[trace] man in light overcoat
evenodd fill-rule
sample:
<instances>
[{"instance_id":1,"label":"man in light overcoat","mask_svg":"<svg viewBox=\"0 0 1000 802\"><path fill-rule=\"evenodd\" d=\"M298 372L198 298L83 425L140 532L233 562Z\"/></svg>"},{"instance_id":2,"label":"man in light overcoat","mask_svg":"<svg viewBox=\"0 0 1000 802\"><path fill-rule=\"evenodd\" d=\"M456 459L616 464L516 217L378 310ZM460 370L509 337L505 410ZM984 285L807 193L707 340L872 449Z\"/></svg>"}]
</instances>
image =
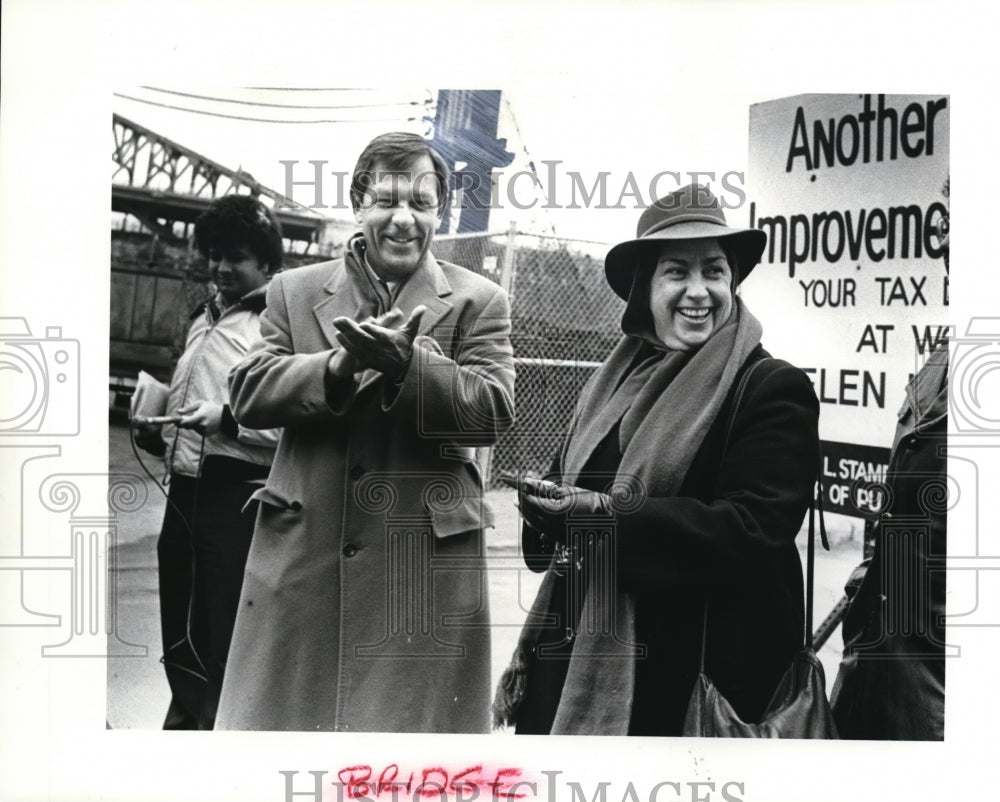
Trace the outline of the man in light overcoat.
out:
<instances>
[{"instance_id":1,"label":"man in light overcoat","mask_svg":"<svg viewBox=\"0 0 1000 802\"><path fill-rule=\"evenodd\" d=\"M510 306L505 290L464 268L434 259L429 248L447 202L448 167L420 136L388 133L373 140L362 153L352 179L351 199L362 232L347 243L344 258L284 272L273 278L261 324L262 344L230 373L232 411L241 424L252 428L285 427L267 484L255 494L259 509L217 722L219 729L427 732L487 732L490 691L489 619L483 530L494 523L485 501L476 447L492 445L512 425L514 372L510 342Z\"/></svg>"}]
</instances>

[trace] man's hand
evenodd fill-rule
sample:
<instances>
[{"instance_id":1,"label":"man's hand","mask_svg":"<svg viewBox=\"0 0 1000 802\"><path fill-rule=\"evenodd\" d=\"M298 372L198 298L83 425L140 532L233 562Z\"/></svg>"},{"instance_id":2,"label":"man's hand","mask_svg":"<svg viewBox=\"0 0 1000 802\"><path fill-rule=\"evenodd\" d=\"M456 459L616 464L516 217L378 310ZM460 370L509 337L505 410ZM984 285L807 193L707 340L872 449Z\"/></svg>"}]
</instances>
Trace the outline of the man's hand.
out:
<instances>
[{"instance_id":1,"label":"man's hand","mask_svg":"<svg viewBox=\"0 0 1000 802\"><path fill-rule=\"evenodd\" d=\"M163 456L166 450L166 445L163 440L161 434L161 426L157 424L138 424L134 423L134 437L136 446L149 453L158 457Z\"/></svg>"},{"instance_id":2,"label":"man's hand","mask_svg":"<svg viewBox=\"0 0 1000 802\"><path fill-rule=\"evenodd\" d=\"M348 379L361 370L357 359L344 347L332 353L327 365L327 376L332 379ZM373 322L380 326L391 328L398 326L403 316L401 310L395 308L375 318L370 316L362 323Z\"/></svg>"},{"instance_id":3,"label":"man's hand","mask_svg":"<svg viewBox=\"0 0 1000 802\"><path fill-rule=\"evenodd\" d=\"M388 318L395 313L401 317L399 310L394 310L381 318L358 323L346 317L334 318L333 323L338 331L337 338L349 356L354 359L359 369L374 369L394 381L406 371L412 355L412 343L419 329L420 321L427 308L422 305L415 308L407 320L397 329L394 324L399 318ZM334 360L332 356L331 361L331 370Z\"/></svg>"},{"instance_id":4,"label":"man's hand","mask_svg":"<svg viewBox=\"0 0 1000 802\"><path fill-rule=\"evenodd\" d=\"M203 400L188 404L178 410L181 417L178 427L192 429L204 436L210 436L218 432L222 421L223 409L222 403Z\"/></svg>"}]
</instances>

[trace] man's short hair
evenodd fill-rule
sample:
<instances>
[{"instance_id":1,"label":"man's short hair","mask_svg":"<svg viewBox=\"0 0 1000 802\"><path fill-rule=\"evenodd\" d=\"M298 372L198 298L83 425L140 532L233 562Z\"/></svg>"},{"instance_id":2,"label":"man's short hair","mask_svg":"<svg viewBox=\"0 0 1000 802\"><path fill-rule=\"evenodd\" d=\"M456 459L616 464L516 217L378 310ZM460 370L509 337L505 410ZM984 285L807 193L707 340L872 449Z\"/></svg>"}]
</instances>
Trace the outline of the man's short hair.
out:
<instances>
[{"instance_id":1,"label":"man's short hair","mask_svg":"<svg viewBox=\"0 0 1000 802\"><path fill-rule=\"evenodd\" d=\"M207 258L210 250L230 251L241 248L247 248L271 274L281 268L283 253L283 246L281 226L271 209L257 199L248 195L232 194L216 199L195 222L194 238L195 244L200 253Z\"/></svg>"},{"instance_id":2,"label":"man's short hair","mask_svg":"<svg viewBox=\"0 0 1000 802\"><path fill-rule=\"evenodd\" d=\"M350 190L352 206L356 211L364 205L366 192L377 182L374 173L376 163L390 171L404 171L411 167L414 161L425 155L431 159L438 185L438 207L440 211L446 207L448 200L450 169L438 152L424 139L416 134L401 132L390 132L376 137L366 146L359 157L353 173Z\"/></svg>"}]
</instances>

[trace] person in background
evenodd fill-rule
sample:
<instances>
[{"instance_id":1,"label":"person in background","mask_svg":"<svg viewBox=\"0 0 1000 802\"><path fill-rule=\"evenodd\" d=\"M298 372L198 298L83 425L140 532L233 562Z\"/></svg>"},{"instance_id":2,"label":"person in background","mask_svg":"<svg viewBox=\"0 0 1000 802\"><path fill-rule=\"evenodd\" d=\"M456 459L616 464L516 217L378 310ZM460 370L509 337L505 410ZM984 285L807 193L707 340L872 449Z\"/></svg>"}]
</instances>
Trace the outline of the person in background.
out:
<instances>
[{"instance_id":1,"label":"person in background","mask_svg":"<svg viewBox=\"0 0 1000 802\"><path fill-rule=\"evenodd\" d=\"M886 481L887 505L875 523L873 553L853 573L845 589L850 601L843 624L844 655L830 699L841 739L892 740L943 740L945 696L945 615L948 489L946 460L948 421L948 345L937 347L908 384L892 445ZM945 216L939 226L945 270L949 272L948 220ZM947 199L950 185L946 182L942 191Z\"/></svg>"},{"instance_id":2,"label":"person in background","mask_svg":"<svg viewBox=\"0 0 1000 802\"><path fill-rule=\"evenodd\" d=\"M228 195L214 201L195 223L194 238L198 251L206 258L216 292L193 312L185 346L172 375L166 412L179 422L162 426L139 426L135 442L147 451L165 459L169 480L168 500L157 547L163 660L172 695L163 729L213 729L253 525L253 512L245 508L253 490L267 475L278 438L277 430L250 430L236 423L228 403L228 374L260 337L260 316L264 307L269 276L281 266L283 250L281 227L271 211L257 199L243 195Z\"/></svg>"},{"instance_id":3,"label":"person in background","mask_svg":"<svg viewBox=\"0 0 1000 802\"><path fill-rule=\"evenodd\" d=\"M604 263L610 287L627 302L621 325L624 336L581 393L574 420L553 467L556 488L528 480L519 495L525 561L531 569L547 571L512 660L500 683L494 705L495 726L514 725L517 733L679 736L702 659L708 675L744 721L757 722L804 639L803 571L795 541L810 503L818 464L818 401L806 374L786 362L771 357L761 345L762 327L735 291L759 261L767 240L763 231L730 228L717 200L706 187L691 184L659 200L641 214L635 239L612 247Z\"/></svg>"},{"instance_id":4,"label":"person in background","mask_svg":"<svg viewBox=\"0 0 1000 802\"><path fill-rule=\"evenodd\" d=\"M391 133L374 138L362 152L352 176L351 199L361 232L348 241L344 258L285 272L272 281L262 325L263 342L231 373L233 414L246 426L284 428L268 484L255 494L260 504L217 725L225 729L432 732L484 732L489 728L490 638L483 529L494 522L486 503L475 447L493 444L512 425L514 380L509 300L503 288L461 267L435 259L429 248L448 201L449 168L427 142L415 134Z\"/></svg>"}]
</instances>

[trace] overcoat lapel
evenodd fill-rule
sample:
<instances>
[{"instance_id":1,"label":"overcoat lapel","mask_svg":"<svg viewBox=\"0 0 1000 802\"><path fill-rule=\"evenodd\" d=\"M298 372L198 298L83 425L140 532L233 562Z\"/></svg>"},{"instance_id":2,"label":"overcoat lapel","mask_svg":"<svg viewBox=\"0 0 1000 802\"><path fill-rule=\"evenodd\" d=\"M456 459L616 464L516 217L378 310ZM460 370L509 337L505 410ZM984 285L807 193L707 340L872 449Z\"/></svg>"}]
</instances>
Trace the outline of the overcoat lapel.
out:
<instances>
[{"instance_id":1,"label":"overcoat lapel","mask_svg":"<svg viewBox=\"0 0 1000 802\"><path fill-rule=\"evenodd\" d=\"M424 335L431 331L454 306L448 298L452 293L452 289L435 258L428 252L422 265L401 287L393 305L401 310L405 320L417 306L424 305L426 310L422 317L417 336ZM347 315L358 321L375 313L375 300L369 300L362 283L363 279L356 271L362 268L355 262L352 271L346 261L354 257L349 254L345 259L345 268L329 280L325 288L332 295L313 308L325 335L333 347L339 347L336 337L337 330L332 324L333 318L339 315ZM358 395L382 378L382 374L372 370L365 370L359 378Z\"/></svg>"},{"instance_id":2,"label":"overcoat lapel","mask_svg":"<svg viewBox=\"0 0 1000 802\"><path fill-rule=\"evenodd\" d=\"M328 345L333 348L341 348L336 338L337 330L333 324L335 318L345 316L358 321L375 313L376 308L375 303L365 292L350 270L345 259L341 269L335 269L323 288L327 295L313 307L313 313Z\"/></svg>"},{"instance_id":3,"label":"overcoat lapel","mask_svg":"<svg viewBox=\"0 0 1000 802\"><path fill-rule=\"evenodd\" d=\"M426 305L426 310L419 325L418 335L426 335L452 308L453 304L446 298L452 294L452 289L436 259L428 252L421 267L403 284L395 301L395 306L401 309L405 318L419 305Z\"/></svg>"},{"instance_id":4,"label":"overcoat lapel","mask_svg":"<svg viewBox=\"0 0 1000 802\"><path fill-rule=\"evenodd\" d=\"M348 254L341 269L335 270L324 286L326 296L313 307L313 312L327 342L334 348L339 347L333 322L336 317L345 316L358 321L376 313L376 303L356 271L359 267L347 263L354 258ZM426 334L451 310L452 304L446 297L452 294L452 289L435 259L428 253L423 265L403 286L394 304L407 316L418 306L422 304L428 308L422 319L418 334Z\"/></svg>"}]
</instances>

